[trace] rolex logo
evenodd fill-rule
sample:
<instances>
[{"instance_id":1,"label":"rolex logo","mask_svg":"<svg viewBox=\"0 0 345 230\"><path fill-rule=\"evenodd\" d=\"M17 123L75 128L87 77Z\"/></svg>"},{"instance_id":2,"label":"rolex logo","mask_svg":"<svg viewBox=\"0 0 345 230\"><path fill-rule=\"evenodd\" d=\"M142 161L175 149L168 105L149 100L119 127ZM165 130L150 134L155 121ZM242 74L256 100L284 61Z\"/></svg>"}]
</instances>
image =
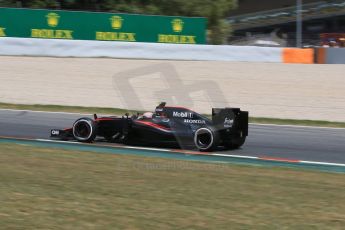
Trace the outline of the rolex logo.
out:
<instances>
[{"instance_id":1,"label":"rolex logo","mask_svg":"<svg viewBox=\"0 0 345 230\"><path fill-rule=\"evenodd\" d=\"M122 27L123 21L122 17L118 16L113 16L110 18L111 26L114 29L120 29Z\"/></svg>"},{"instance_id":2,"label":"rolex logo","mask_svg":"<svg viewBox=\"0 0 345 230\"><path fill-rule=\"evenodd\" d=\"M174 32L181 32L183 30L183 26L184 22L180 19L173 19L171 23L172 23L172 28Z\"/></svg>"},{"instance_id":3,"label":"rolex logo","mask_svg":"<svg viewBox=\"0 0 345 230\"><path fill-rule=\"evenodd\" d=\"M58 14L54 13L50 13L46 15L47 19L47 22L50 27L56 27L58 25L60 16Z\"/></svg>"}]
</instances>

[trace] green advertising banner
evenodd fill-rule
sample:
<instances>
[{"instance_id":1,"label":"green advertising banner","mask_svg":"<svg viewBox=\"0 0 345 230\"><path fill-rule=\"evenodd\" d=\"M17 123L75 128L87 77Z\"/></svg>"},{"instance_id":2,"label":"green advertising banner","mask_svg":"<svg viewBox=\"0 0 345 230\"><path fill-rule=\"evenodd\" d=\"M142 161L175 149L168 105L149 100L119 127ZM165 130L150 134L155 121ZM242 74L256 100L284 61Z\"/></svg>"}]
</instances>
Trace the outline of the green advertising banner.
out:
<instances>
[{"instance_id":1,"label":"green advertising banner","mask_svg":"<svg viewBox=\"0 0 345 230\"><path fill-rule=\"evenodd\" d=\"M205 44L206 40L206 18L200 18L163 16L108 13L84 12L67 11L45 10L40 10L13 8L0 8L0 37L44 38L47 39L65 39L88 40L116 41L137 42L179 43L182 44Z\"/></svg>"}]
</instances>

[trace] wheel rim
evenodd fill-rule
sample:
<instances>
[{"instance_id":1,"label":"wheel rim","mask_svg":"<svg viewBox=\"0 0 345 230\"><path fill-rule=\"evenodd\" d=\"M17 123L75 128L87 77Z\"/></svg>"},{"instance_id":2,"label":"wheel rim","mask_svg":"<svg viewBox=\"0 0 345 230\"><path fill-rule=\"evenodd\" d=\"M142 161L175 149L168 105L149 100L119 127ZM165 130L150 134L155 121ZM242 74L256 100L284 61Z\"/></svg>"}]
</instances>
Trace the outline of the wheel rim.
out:
<instances>
[{"instance_id":1,"label":"wheel rim","mask_svg":"<svg viewBox=\"0 0 345 230\"><path fill-rule=\"evenodd\" d=\"M76 122L73 127L73 134L76 139L81 140L87 140L92 136L92 132L93 132L92 126L90 122L86 120L80 120Z\"/></svg>"},{"instance_id":2,"label":"wheel rim","mask_svg":"<svg viewBox=\"0 0 345 230\"><path fill-rule=\"evenodd\" d=\"M197 130L194 136L194 142L197 148L202 150L206 150L210 148L213 144L213 135L212 131L206 128L201 128Z\"/></svg>"}]
</instances>

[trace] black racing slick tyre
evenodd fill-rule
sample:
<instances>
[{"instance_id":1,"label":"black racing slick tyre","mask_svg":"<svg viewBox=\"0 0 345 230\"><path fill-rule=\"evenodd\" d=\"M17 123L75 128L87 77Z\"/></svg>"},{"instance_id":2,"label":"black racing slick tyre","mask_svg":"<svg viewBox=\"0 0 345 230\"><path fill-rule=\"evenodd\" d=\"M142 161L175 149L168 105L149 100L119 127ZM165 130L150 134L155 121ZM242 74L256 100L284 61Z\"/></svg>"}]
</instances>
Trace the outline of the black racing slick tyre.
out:
<instances>
[{"instance_id":1,"label":"black racing slick tyre","mask_svg":"<svg viewBox=\"0 0 345 230\"><path fill-rule=\"evenodd\" d=\"M87 118L84 117L77 120L75 122L72 129L73 135L75 139L81 142L92 142L95 140L97 133L97 126L94 120Z\"/></svg>"},{"instance_id":2,"label":"black racing slick tyre","mask_svg":"<svg viewBox=\"0 0 345 230\"><path fill-rule=\"evenodd\" d=\"M219 133L212 128L210 127L203 127L198 129L197 129L194 134L194 144L196 148L200 151L212 151L217 148L218 145L220 140Z\"/></svg>"}]
</instances>

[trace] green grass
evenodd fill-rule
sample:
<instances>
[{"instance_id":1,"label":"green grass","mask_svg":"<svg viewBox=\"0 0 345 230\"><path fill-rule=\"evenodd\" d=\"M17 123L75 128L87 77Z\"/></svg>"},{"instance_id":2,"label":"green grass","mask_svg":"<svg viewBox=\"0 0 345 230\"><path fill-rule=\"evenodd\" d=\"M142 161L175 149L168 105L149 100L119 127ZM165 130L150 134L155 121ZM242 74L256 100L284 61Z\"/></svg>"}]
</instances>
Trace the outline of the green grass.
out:
<instances>
[{"instance_id":1,"label":"green grass","mask_svg":"<svg viewBox=\"0 0 345 230\"><path fill-rule=\"evenodd\" d=\"M5 109L9 109L32 110L41 111L64 112L70 112L92 114L96 113L99 114L106 114L123 115L126 113L134 114L138 112L142 112L143 111L121 109L119 108L104 108L92 107L70 106L48 105L32 105L16 104L0 103L0 108ZM268 118L250 117L248 121L252 123L265 124L293 125L311 126L330 127L345 128L345 122L336 122L313 120L306 120L284 119Z\"/></svg>"},{"instance_id":2,"label":"green grass","mask_svg":"<svg viewBox=\"0 0 345 230\"><path fill-rule=\"evenodd\" d=\"M23 145L0 144L0 217L1 229L266 229L343 229L345 222L345 176L341 174L276 168L201 163L141 157L124 156L28 147Z\"/></svg>"}]
</instances>

